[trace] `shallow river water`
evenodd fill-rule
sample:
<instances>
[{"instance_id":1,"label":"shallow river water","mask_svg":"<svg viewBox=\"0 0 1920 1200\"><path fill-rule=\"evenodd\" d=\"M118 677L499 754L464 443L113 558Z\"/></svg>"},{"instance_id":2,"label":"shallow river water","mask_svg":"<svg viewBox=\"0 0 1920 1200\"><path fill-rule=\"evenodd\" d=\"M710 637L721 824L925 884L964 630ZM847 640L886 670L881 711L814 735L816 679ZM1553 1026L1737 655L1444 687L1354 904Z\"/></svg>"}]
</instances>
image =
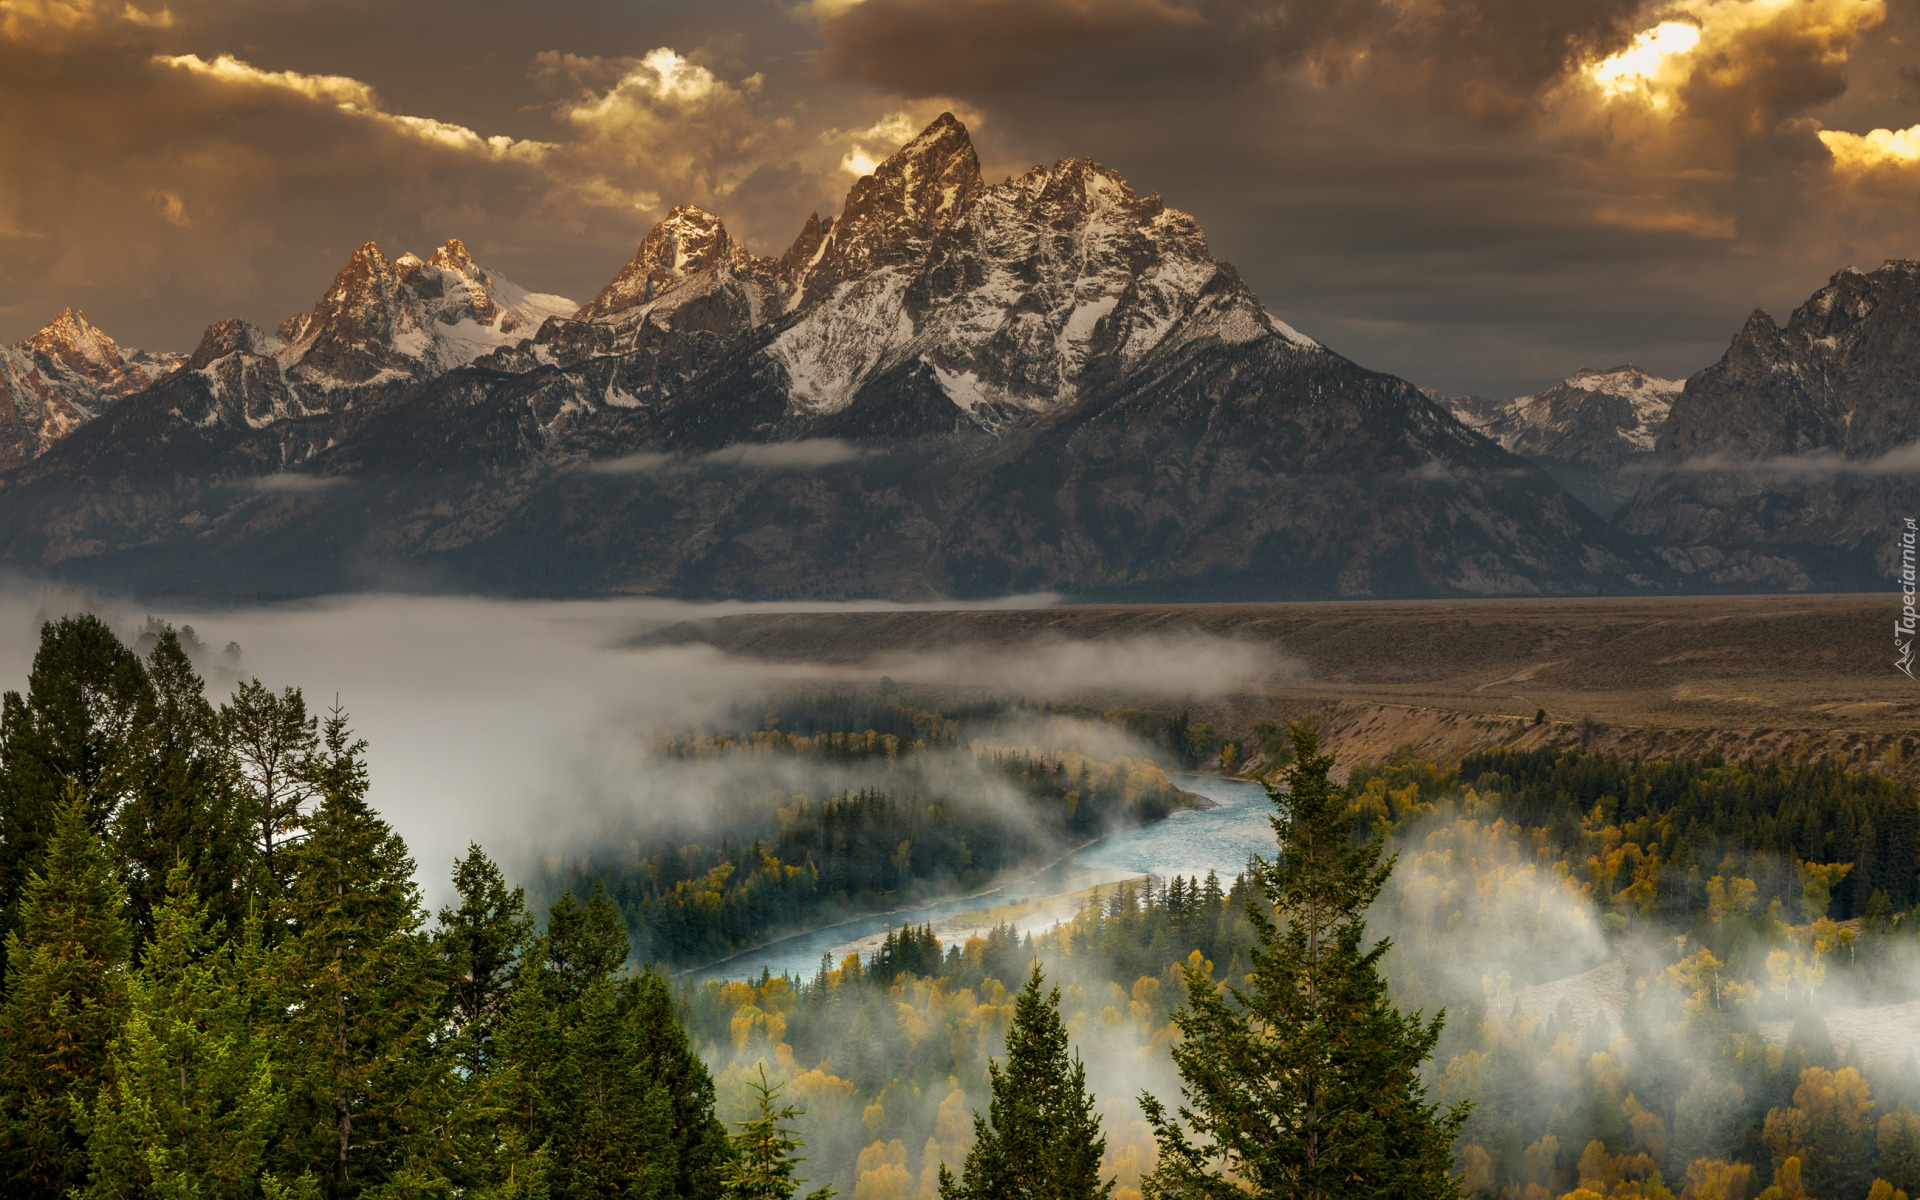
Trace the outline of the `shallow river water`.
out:
<instances>
[{"instance_id":1,"label":"shallow river water","mask_svg":"<svg viewBox=\"0 0 1920 1200\"><path fill-rule=\"evenodd\" d=\"M1073 912L1072 894L1093 886L1147 874L1203 877L1212 869L1226 886L1242 870L1251 854L1272 855L1275 837L1267 820L1272 809L1261 786L1211 776L1175 775L1178 786L1209 798L1216 808L1181 811L1151 824L1116 832L1081 849L1034 875L1007 881L990 891L866 917L780 939L686 975L690 980L756 978L764 971L812 976L825 954L836 963L847 953L866 950L890 928L931 923L943 942L951 942L1005 917L1024 932L1042 932ZM987 910L1015 904L1024 906L1020 912L987 916Z\"/></svg>"}]
</instances>

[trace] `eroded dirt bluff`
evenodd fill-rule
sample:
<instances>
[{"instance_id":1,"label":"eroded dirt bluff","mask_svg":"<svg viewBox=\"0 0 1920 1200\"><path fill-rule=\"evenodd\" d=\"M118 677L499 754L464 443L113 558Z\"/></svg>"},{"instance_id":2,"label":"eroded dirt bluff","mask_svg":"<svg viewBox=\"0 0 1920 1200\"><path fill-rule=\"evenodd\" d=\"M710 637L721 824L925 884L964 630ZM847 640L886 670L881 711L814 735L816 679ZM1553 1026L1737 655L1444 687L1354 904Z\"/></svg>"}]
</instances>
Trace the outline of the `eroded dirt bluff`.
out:
<instances>
[{"instance_id":1,"label":"eroded dirt bluff","mask_svg":"<svg viewBox=\"0 0 1920 1200\"><path fill-rule=\"evenodd\" d=\"M1444 758L1485 746L1589 745L1594 749L1672 755L1718 752L1736 760L1779 752L1843 754L1851 764L1915 777L1914 756L1920 749L1920 686L1892 667L1891 623L1898 605L1889 594L1856 595L1041 607L1020 609L752 614L683 622L638 636L643 645L705 643L736 657L828 667L822 678L894 678L903 686L933 684L931 663L1061 643L1121 644L1138 639L1202 634L1272 650L1274 669L1223 694L1188 698L1137 687L1067 689L1060 693L1092 703L1181 709L1237 733L1259 720L1318 714L1329 742L1348 762L1379 758L1404 745ZM991 681L963 690L991 692Z\"/></svg>"}]
</instances>

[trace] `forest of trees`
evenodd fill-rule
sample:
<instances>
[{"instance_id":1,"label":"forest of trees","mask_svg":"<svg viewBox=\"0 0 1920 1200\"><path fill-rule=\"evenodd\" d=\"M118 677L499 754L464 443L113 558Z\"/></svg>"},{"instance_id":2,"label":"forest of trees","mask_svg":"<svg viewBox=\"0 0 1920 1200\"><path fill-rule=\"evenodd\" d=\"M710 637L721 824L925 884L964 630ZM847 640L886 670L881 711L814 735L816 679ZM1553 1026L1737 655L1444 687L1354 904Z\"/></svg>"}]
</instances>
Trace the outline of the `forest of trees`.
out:
<instances>
[{"instance_id":1,"label":"forest of trees","mask_svg":"<svg viewBox=\"0 0 1920 1200\"><path fill-rule=\"evenodd\" d=\"M457 1196L548 1200L636 1195L668 1200L720 1195L736 1151L713 1112L713 1082L687 1041L663 977L630 970L627 932L610 903L562 896L542 929L478 847L453 866L456 903L429 918L404 844L368 804L363 748L340 711L311 715L300 693L244 681L216 708L177 635L163 630L143 659L91 615L48 624L24 694L8 691L0 718L0 911L4 920L4 994L0 996L0 1168L9 1200L88 1200Z\"/></svg>"},{"instance_id":2,"label":"forest of trees","mask_svg":"<svg viewBox=\"0 0 1920 1200\"><path fill-rule=\"evenodd\" d=\"M1909 886L1920 866L1913 790L1823 759L1677 763L1561 752L1430 762L1409 754L1353 769L1343 811L1354 841L1380 832L1400 856L1370 918L1394 943L1381 962L1402 1007L1448 1014L1424 1074L1438 1100L1472 1102L1455 1148L1464 1190L1479 1196L1531 1200L1682 1196L1689 1200L1884 1200L1920 1194L1920 1047L1837 1038L1825 1026L1830 1012L1920 1001L1920 920L1886 883L1855 890L1861 831L1872 821L1878 862L1902 864ZM689 1031L715 1064L723 1096L740 1062L787 1061L819 1114L805 1128L845 1166L835 1182L872 1200L934 1200L936 1163L964 1150L965 1127L951 1120L986 1088L985 1063L1027 959L1037 955L1061 984L1066 1028L1121 1055L1114 1075L1150 1075L1180 1035L1170 1016L1189 999L1188 965L1223 985L1247 980L1260 934L1248 917L1249 880L1146 879L1107 888L1054 932L1021 939L1009 929L944 947L930 928L899 929L868 958L824 965L812 978L700 985L682 996ZM1123 1200L1140 1193L1157 1157L1152 1130L1121 1096L1103 1095L1108 1173ZM1626 1000L1617 1017L1583 1018L1565 1004L1523 1006L1525 987L1612 962Z\"/></svg>"},{"instance_id":3,"label":"forest of trees","mask_svg":"<svg viewBox=\"0 0 1920 1200\"><path fill-rule=\"evenodd\" d=\"M627 924L603 893L560 896L541 925L478 846L453 864L453 903L429 917L404 843L370 805L365 750L341 709L310 715L301 692L244 680L216 707L178 636L163 629L142 658L91 615L48 623L24 694L7 692L0 718L0 852L5 958L0 1006L0 1167L9 1197L45 1199L411 1197L793 1200L801 1184L800 1109L781 1095L814 1093L817 1078L769 1079L765 1061L738 1092L732 1135L718 1115L720 1097L659 972L633 969ZM1114 1191L1097 1103L1033 948L1006 929L948 956L927 929L898 931L874 957L873 989L937 968L957 983L999 989L988 973L1026 980L987 1062L986 1105L934 1183L942 1200L1106 1200ZM1333 959L1305 955L1249 907L1265 999L1319 995L1300 1030L1339 1027L1342 1004L1358 1019L1398 1021L1368 954L1352 956L1379 842L1351 861L1335 854L1316 872L1285 869L1258 884L1293 921L1327 897L1347 896ZM1276 1126L1282 1140L1341 1148L1340 1167L1422 1180L1446 1196L1446 1124L1432 1125L1437 1153L1408 1154L1335 1121L1313 1138ZM1361 1096L1412 1097L1412 1117L1432 1116L1411 1073L1365 1074L1363 1046L1319 1078ZM1084 778L1047 760L998 756L996 770L1033 779L1037 795L1068 796ZM1181 889L1184 920L1227 920L1216 885ZM1287 1018L1276 1008L1256 1023L1218 1007L1205 1019L1241 1038ZM1240 1088L1293 1087L1288 1072L1242 1063ZM1200 1189L1167 1175L1164 1195L1214 1194L1227 1178L1202 1167ZM1190 1072L1189 1095L1220 1096L1216 1063ZM738 1007L729 1017L737 1046L752 1038L756 1018ZM1328 789L1333 815L1311 823L1345 838L1347 816ZM1432 1034L1416 1018L1401 1053L1423 1054ZM783 1036L777 1014L759 1013L762 1033ZM816 995L840 985L824 964ZM1195 963L1188 988L1212 987ZM856 959L837 975L867 979ZM876 1086L892 1065L870 1063Z\"/></svg>"},{"instance_id":4,"label":"forest of trees","mask_svg":"<svg viewBox=\"0 0 1920 1200\"><path fill-rule=\"evenodd\" d=\"M909 800L877 788L781 802L759 843L645 848L650 883L614 900L586 873L537 917L479 847L454 863L447 907L426 912L406 845L370 805L365 750L342 711L311 713L300 692L242 679L216 704L194 666L198 645L157 627L135 652L95 617L49 622L24 689L0 700L0 1168L9 1198L420 1198L792 1200L805 1170L852 1200L957 1200L1018 1192L1085 1200L1264 1195L1454 1195L1523 1200L1886 1200L1920 1196L1920 1057L1898 1016L1920 1001L1920 812L1912 789L1826 759L1672 762L1561 752L1494 752L1440 764L1407 754L1357 768L1340 788L1308 736L1277 752L1267 729L1246 742L1286 769L1275 858L1228 882L1212 876L1115 884L1040 937L1004 925L955 946L914 925L810 976L674 987L634 954L663 927L708 948L867 898L961 879L940 838L983 852L1024 838L949 800ZM750 733L682 738L674 754L770 754L841 763L946 755L1044 814L1034 828L1061 843L1179 799L1156 766L1042 753L968 733L968 721L883 699L777 703ZM744 904L771 864L811 888L702 944L698 928L634 920L663 895ZM1529 984L1583 979L1543 1003Z\"/></svg>"}]
</instances>

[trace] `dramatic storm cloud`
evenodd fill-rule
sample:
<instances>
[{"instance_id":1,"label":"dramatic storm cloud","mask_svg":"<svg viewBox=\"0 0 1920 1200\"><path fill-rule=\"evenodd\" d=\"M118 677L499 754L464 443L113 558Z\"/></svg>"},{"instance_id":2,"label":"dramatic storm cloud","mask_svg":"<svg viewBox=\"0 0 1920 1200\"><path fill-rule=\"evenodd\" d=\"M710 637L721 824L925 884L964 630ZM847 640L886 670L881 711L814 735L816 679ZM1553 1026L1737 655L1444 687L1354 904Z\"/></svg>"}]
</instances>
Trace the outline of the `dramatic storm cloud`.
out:
<instances>
[{"instance_id":1,"label":"dramatic storm cloud","mask_svg":"<svg viewBox=\"0 0 1920 1200\"><path fill-rule=\"evenodd\" d=\"M1839 267L1919 254L1911 232L1920 175L1920 92L1911 50L1920 8L1906 0L1299 0L831 0L521 6L478 3L113 6L102 0L0 0L0 339L20 338L70 303L128 344L187 347L207 322L234 314L270 324L311 304L353 247L373 238L394 254L460 236L480 259L535 290L590 298L673 203L708 206L758 253L780 253L811 211L835 209L848 184L944 109L971 126L991 177L1070 154L1095 157L1201 219L1215 254L1238 265L1275 313L1358 361L1449 390L1518 393L1585 366L1628 361L1677 375L1710 363L1755 304L1782 315Z\"/></svg>"}]
</instances>

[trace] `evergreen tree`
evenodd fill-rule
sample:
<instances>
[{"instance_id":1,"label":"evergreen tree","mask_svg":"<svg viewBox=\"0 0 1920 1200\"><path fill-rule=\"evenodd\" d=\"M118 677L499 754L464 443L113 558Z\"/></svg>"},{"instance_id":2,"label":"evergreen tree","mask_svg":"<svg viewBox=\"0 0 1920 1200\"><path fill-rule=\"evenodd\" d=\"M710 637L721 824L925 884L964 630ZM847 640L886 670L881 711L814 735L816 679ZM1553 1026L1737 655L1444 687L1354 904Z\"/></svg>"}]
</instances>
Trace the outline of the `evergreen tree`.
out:
<instances>
[{"instance_id":1,"label":"evergreen tree","mask_svg":"<svg viewBox=\"0 0 1920 1200\"><path fill-rule=\"evenodd\" d=\"M447 1018L459 1043L458 1052L470 1077L483 1076L491 1066L492 1041L510 992L514 973L534 938L533 922L526 910L523 888L508 888L499 869L477 845L470 845L467 857L456 861L453 880L460 906L443 908L439 916L438 945L448 971Z\"/></svg>"},{"instance_id":2,"label":"evergreen tree","mask_svg":"<svg viewBox=\"0 0 1920 1200\"><path fill-rule=\"evenodd\" d=\"M794 1174L797 1167L804 1160L798 1153L803 1145L789 1124L799 1113L791 1104L775 1107L781 1085L769 1083L762 1063L757 1080L747 1080L747 1087L754 1093L756 1115L738 1124L738 1132L731 1137L734 1159L722 1169L722 1195L732 1200L792 1200L800 1184L807 1182ZM829 1200L838 1193L830 1185L808 1193L806 1200Z\"/></svg>"},{"instance_id":3,"label":"evergreen tree","mask_svg":"<svg viewBox=\"0 0 1920 1200\"><path fill-rule=\"evenodd\" d=\"M60 1200L86 1180L85 1140L75 1122L74 1103L90 1097L102 1074L109 1042L124 1012L124 970L129 940L123 917L124 899L103 843L93 829L86 795L76 786L57 815L41 870L29 878L22 897L19 929L8 935L7 993L0 1005L0 1151L11 1197L21 1200Z\"/></svg>"},{"instance_id":4,"label":"evergreen tree","mask_svg":"<svg viewBox=\"0 0 1920 1200\"><path fill-rule=\"evenodd\" d=\"M260 1194L263 1159L283 1113L284 1095L274 1086L267 1048L270 1035L254 1023L266 970L255 938L214 947L205 906L193 893L191 871L183 863L170 874L168 897L155 913L156 931L141 967L128 982L128 1014L108 1053L105 1084L87 1116L87 1151L93 1172L84 1200L127 1200L136 1196L188 1200L247 1200ZM306 1178L295 1193L311 1191L312 1179Z\"/></svg>"},{"instance_id":5,"label":"evergreen tree","mask_svg":"<svg viewBox=\"0 0 1920 1200\"><path fill-rule=\"evenodd\" d=\"M945 1200L1103 1200L1112 1194L1113 1182L1100 1180L1099 1172L1106 1144L1091 1094L1086 1090L1084 1065L1076 1055L1069 1057L1067 1034L1058 1013L1059 989L1043 993L1042 969L1035 963L1017 1001L1007 1036L1005 1062L988 1062L991 1096L988 1119L975 1114L975 1139L958 1180L943 1166L940 1175L940 1196Z\"/></svg>"},{"instance_id":6,"label":"evergreen tree","mask_svg":"<svg viewBox=\"0 0 1920 1200\"><path fill-rule=\"evenodd\" d=\"M622 981L622 999L634 1037L634 1052L643 1077L658 1080L668 1093L672 1116L675 1167L672 1195L688 1199L715 1195L720 1186L721 1171L731 1154L725 1129L714 1114L715 1090L706 1067L694 1051L678 1015L666 978L655 970L642 970L637 977Z\"/></svg>"},{"instance_id":7,"label":"evergreen tree","mask_svg":"<svg viewBox=\"0 0 1920 1200\"><path fill-rule=\"evenodd\" d=\"M291 930L282 966L286 1030L282 1042L299 1054L287 1067L290 1130L281 1167L315 1170L329 1200L342 1200L407 1173L417 1181L422 1148L444 1134L451 1104L450 1060L434 1043L440 1021L443 971L428 935L405 844L367 804L363 743L351 738L344 715L336 709L325 723L324 744L310 775L322 798L304 838L287 856L292 878L284 906Z\"/></svg>"},{"instance_id":8,"label":"evergreen tree","mask_svg":"<svg viewBox=\"0 0 1920 1200\"><path fill-rule=\"evenodd\" d=\"M503 1127L523 1145L547 1147L546 1176L553 1200L569 1200L632 1195L672 1200L704 1200L717 1194L729 1152L725 1131L713 1114L713 1086L704 1066L692 1052L663 979L649 971L638 978L616 978L629 953L625 929L612 905L597 891L585 905L564 894L518 976L494 1045L506 1095Z\"/></svg>"},{"instance_id":9,"label":"evergreen tree","mask_svg":"<svg viewBox=\"0 0 1920 1200\"><path fill-rule=\"evenodd\" d=\"M67 796L80 795L94 829L102 831L135 788L139 771L139 731L150 717L153 696L140 660L96 617L87 613L44 624L25 695L8 691L0 702L0 930L17 928L16 907L29 875L36 870Z\"/></svg>"},{"instance_id":10,"label":"evergreen tree","mask_svg":"<svg viewBox=\"0 0 1920 1200\"><path fill-rule=\"evenodd\" d=\"M1393 1005L1378 967L1388 943L1365 947L1365 912L1392 870L1379 838L1353 846L1347 791L1330 781L1333 757L1320 755L1314 730L1296 723L1290 730L1294 753L1281 789L1269 786L1279 853L1272 863L1256 860L1249 869L1263 904L1250 897L1246 912L1258 935L1248 987L1220 986L1194 965L1186 969L1188 1003L1173 1016L1184 1038L1173 1048L1186 1102L1175 1117L1150 1095L1140 1099L1159 1141L1159 1162L1144 1188L1149 1197L1182 1198L1260 1196L1314 1198L1374 1197L1443 1200L1459 1195L1458 1181L1450 1175L1452 1141L1467 1113L1427 1104L1418 1069L1437 1041L1443 1019L1404 1015Z\"/></svg>"},{"instance_id":11,"label":"evergreen tree","mask_svg":"<svg viewBox=\"0 0 1920 1200\"><path fill-rule=\"evenodd\" d=\"M220 735L235 770L239 816L250 843L249 895L256 900L270 942L279 940L282 923L277 910L291 883L294 867L292 850L304 836L309 810L318 793L314 778L320 758L318 719L309 715L302 692L292 686L277 695L254 679L243 682L219 712Z\"/></svg>"},{"instance_id":12,"label":"evergreen tree","mask_svg":"<svg viewBox=\"0 0 1920 1200\"><path fill-rule=\"evenodd\" d=\"M113 840L129 899L136 946L153 936L156 909L168 898L169 877L178 863L188 867L193 891L205 901L221 936L238 935L245 908L236 886L245 873L245 832L238 824L228 763L219 743L218 718L175 630L162 626L144 664L153 695L151 717L139 729L141 760L137 785L114 821Z\"/></svg>"}]
</instances>

